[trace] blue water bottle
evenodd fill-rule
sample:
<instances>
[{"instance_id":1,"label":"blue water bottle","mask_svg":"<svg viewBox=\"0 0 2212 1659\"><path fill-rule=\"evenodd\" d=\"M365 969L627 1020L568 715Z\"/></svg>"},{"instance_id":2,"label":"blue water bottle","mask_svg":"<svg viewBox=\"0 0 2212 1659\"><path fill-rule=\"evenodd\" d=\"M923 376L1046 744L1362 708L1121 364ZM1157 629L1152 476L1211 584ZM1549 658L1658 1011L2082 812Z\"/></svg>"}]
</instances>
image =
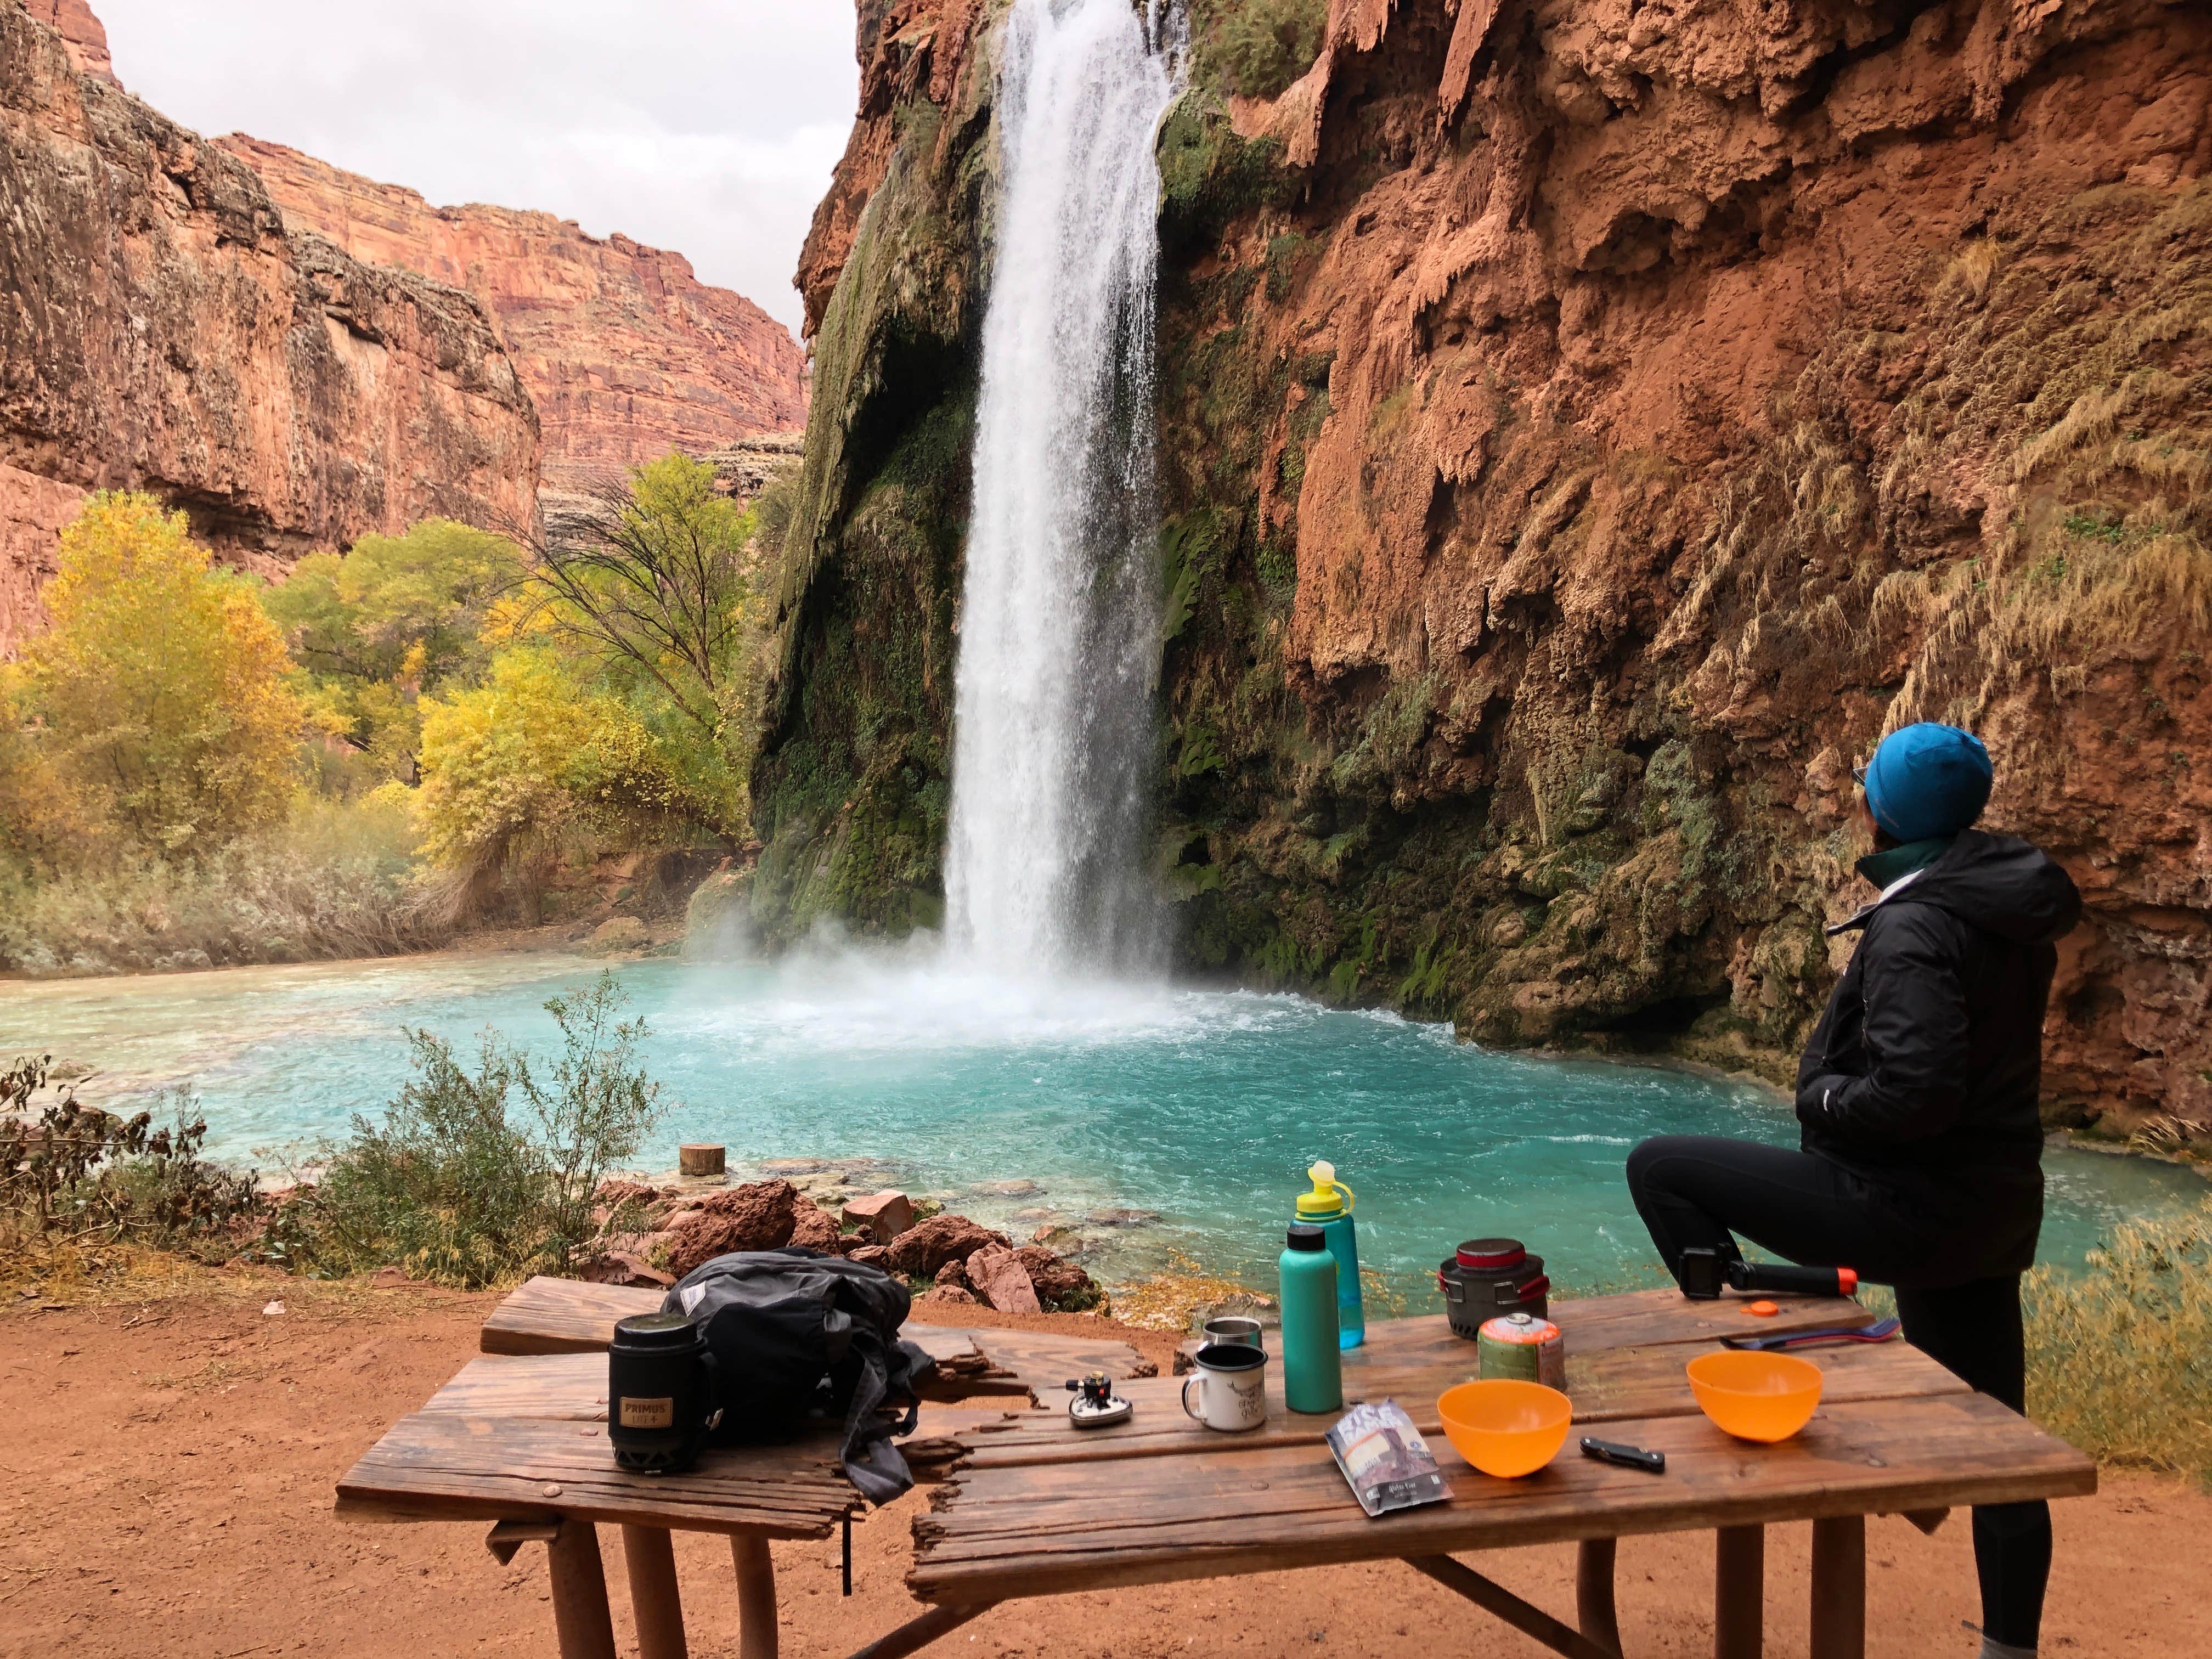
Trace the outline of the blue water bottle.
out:
<instances>
[{"instance_id":1,"label":"blue water bottle","mask_svg":"<svg viewBox=\"0 0 2212 1659\"><path fill-rule=\"evenodd\" d=\"M1319 1226L1337 1266L1336 1291L1338 1304L1339 1346L1346 1351L1364 1343L1364 1325L1355 1226L1352 1212L1355 1200L1351 1188L1337 1180L1333 1164L1323 1160L1310 1166L1308 1174L1314 1185L1311 1191L1298 1194L1295 1205L1297 1223Z\"/></svg>"}]
</instances>

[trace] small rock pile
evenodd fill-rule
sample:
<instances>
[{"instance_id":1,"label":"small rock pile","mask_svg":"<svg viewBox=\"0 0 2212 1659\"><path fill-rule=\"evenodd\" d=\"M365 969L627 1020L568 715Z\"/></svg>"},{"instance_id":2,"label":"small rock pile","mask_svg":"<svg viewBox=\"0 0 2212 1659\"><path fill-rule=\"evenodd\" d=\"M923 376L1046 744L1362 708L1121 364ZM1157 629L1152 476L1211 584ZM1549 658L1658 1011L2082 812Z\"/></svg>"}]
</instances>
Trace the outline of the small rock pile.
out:
<instances>
[{"instance_id":1,"label":"small rock pile","mask_svg":"<svg viewBox=\"0 0 2212 1659\"><path fill-rule=\"evenodd\" d=\"M604 1233L572 1271L592 1282L665 1288L716 1255L797 1245L878 1267L915 1285L929 1285L921 1299L935 1303L983 1304L1003 1311L1087 1311L1103 1304L1103 1291L1083 1268L1040 1243L1015 1247L1008 1237L961 1215L939 1213L916 1221L915 1205L902 1193L885 1192L849 1199L838 1215L818 1206L788 1179L775 1178L705 1193L617 1178L604 1182L596 1194L603 1227L623 1213L643 1214L645 1231Z\"/></svg>"}]
</instances>

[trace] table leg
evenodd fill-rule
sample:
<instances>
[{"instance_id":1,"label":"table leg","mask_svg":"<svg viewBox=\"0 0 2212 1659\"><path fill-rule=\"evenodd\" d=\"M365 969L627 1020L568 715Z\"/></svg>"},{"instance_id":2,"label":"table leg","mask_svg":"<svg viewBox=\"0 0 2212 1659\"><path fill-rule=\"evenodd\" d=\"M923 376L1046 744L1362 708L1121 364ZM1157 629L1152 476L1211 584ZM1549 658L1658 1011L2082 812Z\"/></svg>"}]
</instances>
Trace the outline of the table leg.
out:
<instances>
[{"instance_id":1,"label":"table leg","mask_svg":"<svg viewBox=\"0 0 2212 1659\"><path fill-rule=\"evenodd\" d=\"M1813 1531L1811 1596L1811 1659L1865 1659L1865 1519L1862 1516L1815 1521Z\"/></svg>"},{"instance_id":2,"label":"table leg","mask_svg":"<svg viewBox=\"0 0 2212 1659\"><path fill-rule=\"evenodd\" d=\"M1615 1600L1616 1539L1587 1539L1579 1544L1577 1569L1577 1624L1583 1635L1617 1655L1621 1650Z\"/></svg>"},{"instance_id":3,"label":"table leg","mask_svg":"<svg viewBox=\"0 0 2212 1659\"><path fill-rule=\"evenodd\" d=\"M617 1659L602 1559L594 1524L565 1518L548 1546L550 1591L561 1659Z\"/></svg>"},{"instance_id":4,"label":"table leg","mask_svg":"<svg viewBox=\"0 0 2212 1659\"><path fill-rule=\"evenodd\" d=\"M1721 1528L1716 1534L1715 1659L1759 1659L1763 1648L1764 1529L1760 1526Z\"/></svg>"},{"instance_id":5,"label":"table leg","mask_svg":"<svg viewBox=\"0 0 2212 1659\"><path fill-rule=\"evenodd\" d=\"M1613 1655L1582 1634L1448 1555L1404 1558L1411 1566L1475 1603L1566 1659L1615 1659Z\"/></svg>"},{"instance_id":6,"label":"table leg","mask_svg":"<svg viewBox=\"0 0 2212 1659\"><path fill-rule=\"evenodd\" d=\"M934 1606L885 1636L854 1651L849 1659L903 1659L988 1610L996 1603L950 1604Z\"/></svg>"},{"instance_id":7,"label":"table leg","mask_svg":"<svg viewBox=\"0 0 2212 1659\"><path fill-rule=\"evenodd\" d=\"M730 1538L738 1587L740 1622L738 1659L778 1659L777 1600L772 1561L767 1540L754 1534L735 1533Z\"/></svg>"},{"instance_id":8,"label":"table leg","mask_svg":"<svg viewBox=\"0 0 2212 1659\"><path fill-rule=\"evenodd\" d=\"M644 1525L624 1524L621 1531L641 1659L688 1659L688 1644L669 1529Z\"/></svg>"}]
</instances>

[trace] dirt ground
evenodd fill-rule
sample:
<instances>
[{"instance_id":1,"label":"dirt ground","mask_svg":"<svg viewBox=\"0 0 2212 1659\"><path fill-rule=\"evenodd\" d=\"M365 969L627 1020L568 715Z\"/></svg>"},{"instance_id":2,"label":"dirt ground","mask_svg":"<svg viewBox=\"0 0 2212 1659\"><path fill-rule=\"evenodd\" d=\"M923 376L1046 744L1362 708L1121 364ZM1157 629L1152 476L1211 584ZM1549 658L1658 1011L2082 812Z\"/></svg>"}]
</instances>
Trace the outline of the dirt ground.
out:
<instances>
[{"instance_id":1,"label":"dirt ground","mask_svg":"<svg viewBox=\"0 0 2212 1659\"><path fill-rule=\"evenodd\" d=\"M11 1293L0 1318L0 1659L66 1655L229 1659L296 1652L417 1658L554 1652L543 1550L532 1547L501 1569L483 1548L483 1525L340 1525L331 1514L333 1482L389 1421L416 1407L475 1352L477 1324L495 1297L412 1289L327 1288L263 1279L203 1280L183 1296L56 1307ZM1410 1659L1475 1651L1503 1658L1545 1651L1402 1565L1380 1565L1008 1603L927 1651L981 1658L1328 1654ZM2212 1544L2212 1496L2188 1485L2119 1474L2095 1498L2057 1505L2058 1549L2045 1653L2188 1659L2212 1651L2212 1607L2201 1594ZM787 1656L831 1659L889 1630L915 1610L902 1583L917 1492L855 1528L855 1596L839 1598L836 1540L775 1545ZM1882 1656L1972 1655L1974 1605L1967 1530L1957 1516L1930 1540L1894 1519L1870 1528L1870 1651ZM1686 1537L1626 1540L1620 1554L1624 1638L1633 1659L1710 1654L1710 1540ZM736 1611L726 1550L711 1538L678 1534L694 1655L735 1655ZM1803 1656L1808 1528L1778 1528L1769 1544L1768 1652ZM1547 1547L1490 1556L1482 1568L1555 1613L1571 1610L1571 1552ZM603 1528L618 1633L630 1652L618 1533Z\"/></svg>"}]
</instances>

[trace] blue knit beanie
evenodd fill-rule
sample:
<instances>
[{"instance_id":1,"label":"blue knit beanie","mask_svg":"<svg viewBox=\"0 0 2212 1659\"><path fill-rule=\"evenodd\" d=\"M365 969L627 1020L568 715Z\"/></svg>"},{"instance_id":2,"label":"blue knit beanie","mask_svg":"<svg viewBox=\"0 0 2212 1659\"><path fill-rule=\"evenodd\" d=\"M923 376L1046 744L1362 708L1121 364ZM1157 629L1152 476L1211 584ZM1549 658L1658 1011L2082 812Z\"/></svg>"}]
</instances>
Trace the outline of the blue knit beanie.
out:
<instances>
[{"instance_id":1,"label":"blue knit beanie","mask_svg":"<svg viewBox=\"0 0 2212 1659\"><path fill-rule=\"evenodd\" d=\"M1993 769L1983 743L1956 726L1923 722L1899 728L1881 742L1862 779L1875 824L1901 843L1954 835L1971 825L1982 813L1991 791Z\"/></svg>"}]
</instances>

